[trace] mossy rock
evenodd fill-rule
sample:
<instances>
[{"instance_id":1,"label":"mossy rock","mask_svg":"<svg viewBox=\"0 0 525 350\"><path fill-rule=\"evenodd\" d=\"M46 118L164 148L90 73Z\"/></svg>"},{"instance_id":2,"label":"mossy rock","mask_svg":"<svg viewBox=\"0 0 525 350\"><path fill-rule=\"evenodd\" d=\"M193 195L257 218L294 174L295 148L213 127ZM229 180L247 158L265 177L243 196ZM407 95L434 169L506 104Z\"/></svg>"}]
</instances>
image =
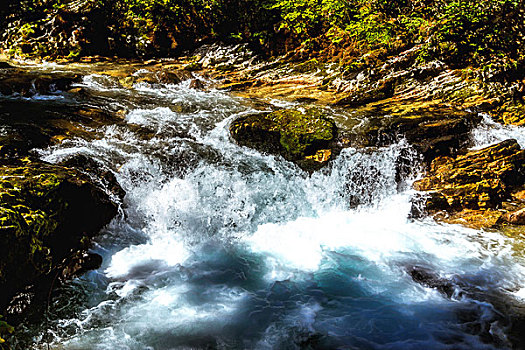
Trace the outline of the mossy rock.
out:
<instances>
[{"instance_id":1,"label":"mossy rock","mask_svg":"<svg viewBox=\"0 0 525 350\"><path fill-rule=\"evenodd\" d=\"M15 292L39 278L48 274L59 266L67 257L84 248L86 238L94 235L117 214L117 206L110 200L108 195L92 183L89 177L75 169L36 162L25 161L25 163L17 165L5 165L0 168L0 252L0 307L4 307Z\"/></svg>"},{"instance_id":2,"label":"mossy rock","mask_svg":"<svg viewBox=\"0 0 525 350\"><path fill-rule=\"evenodd\" d=\"M268 113L261 113L242 116L233 121L230 127L231 136L240 145L250 147L266 153L282 155L286 159L295 162L305 170L322 166L330 159L335 148L335 141L337 134L337 128L334 122L326 117L316 110L309 110L304 112L293 110L281 110Z\"/></svg>"}]
</instances>

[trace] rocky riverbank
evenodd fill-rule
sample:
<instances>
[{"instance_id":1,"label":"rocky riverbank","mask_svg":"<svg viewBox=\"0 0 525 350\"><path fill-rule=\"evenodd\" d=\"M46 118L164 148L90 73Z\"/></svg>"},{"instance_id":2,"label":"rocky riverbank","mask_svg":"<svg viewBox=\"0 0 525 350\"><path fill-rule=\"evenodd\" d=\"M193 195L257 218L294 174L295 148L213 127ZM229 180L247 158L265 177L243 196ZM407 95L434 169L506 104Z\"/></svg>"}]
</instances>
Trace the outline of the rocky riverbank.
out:
<instances>
[{"instance_id":1,"label":"rocky riverbank","mask_svg":"<svg viewBox=\"0 0 525 350\"><path fill-rule=\"evenodd\" d=\"M2 308L12 315L21 313L30 300L42 300L57 279L66 279L100 265L100 258L86 253L90 240L117 214L117 203L125 196L112 172L89 158L74 158L61 165L51 165L37 159L31 150L66 141L74 137L97 139L97 128L104 125L120 125L127 111L125 106L102 106L105 96L94 95L78 84L86 74L95 74L96 78L118 89L132 90L141 86L159 90L168 85L185 84L197 91L223 90L252 100L258 113L242 115L231 122L229 129L233 142L281 157L295 163L310 174L330 164L344 148L382 148L404 140L418 153L426 175L413 186L422 193L414 199L413 219L431 215L439 221L479 228L518 230L524 222L524 172L523 151L515 141L506 141L482 150L470 151L472 130L481 122L480 111L493 112L493 119L499 122L506 121L499 113L501 104L487 104L487 95L479 89L472 95L461 95L469 80L440 65L431 75L413 73L424 68L417 64L398 70L392 64L383 77L368 76L365 70L355 76L344 73L341 66L321 64L316 61L290 62L282 58L272 61L261 60L244 45L226 47L212 45L202 47L192 55L175 60L128 61L96 58L62 66L64 73L35 71L27 62L15 61L4 64L0 70L0 93L17 99L4 99L0 105L0 115L5 131L2 135L0 205L3 236L0 276ZM397 164L400 181L419 165L400 159ZM48 103L40 96L66 98L64 103ZM136 125L146 139L156 132ZM283 108L277 108L267 101L282 100ZM183 111L184 105L171 104L169 108Z\"/></svg>"},{"instance_id":2,"label":"rocky riverbank","mask_svg":"<svg viewBox=\"0 0 525 350\"><path fill-rule=\"evenodd\" d=\"M74 74L50 73L37 72L27 67L22 68L4 63L0 69L0 119L1 123L0 156L0 311L9 321L15 323L30 310L41 312L45 309L52 290L73 277L100 266L102 257L88 252L92 238L117 215L119 203L123 200L124 193L112 174L89 159L72 159L61 165L53 165L39 160L32 150L58 143L71 137L94 137L90 128L107 123L117 123L119 118L88 104L60 103L52 100L70 88L80 77ZM13 328L1 323L0 328L0 337Z\"/></svg>"}]
</instances>

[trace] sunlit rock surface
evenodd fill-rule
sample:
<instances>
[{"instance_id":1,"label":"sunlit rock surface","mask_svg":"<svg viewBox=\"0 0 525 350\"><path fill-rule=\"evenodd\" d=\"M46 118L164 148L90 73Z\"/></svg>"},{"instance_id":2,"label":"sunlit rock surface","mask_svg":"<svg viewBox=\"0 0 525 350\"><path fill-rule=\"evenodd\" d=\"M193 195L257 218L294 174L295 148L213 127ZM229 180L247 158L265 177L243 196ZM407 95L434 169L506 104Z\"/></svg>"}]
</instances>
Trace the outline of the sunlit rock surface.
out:
<instances>
[{"instance_id":1,"label":"sunlit rock surface","mask_svg":"<svg viewBox=\"0 0 525 350\"><path fill-rule=\"evenodd\" d=\"M438 157L432 163L427 176L414 183L414 189L421 191L428 191L430 195L425 204L427 210L434 212L443 210L453 215L445 218L452 222L464 223L470 226L479 227L490 227L495 225L509 208L509 204L505 203L507 199L512 199L512 193L520 190L524 183L525 175L525 151L521 149L516 140L510 139L480 150L472 151L454 158L446 157ZM518 223L516 218L513 223Z\"/></svg>"}]
</instances>

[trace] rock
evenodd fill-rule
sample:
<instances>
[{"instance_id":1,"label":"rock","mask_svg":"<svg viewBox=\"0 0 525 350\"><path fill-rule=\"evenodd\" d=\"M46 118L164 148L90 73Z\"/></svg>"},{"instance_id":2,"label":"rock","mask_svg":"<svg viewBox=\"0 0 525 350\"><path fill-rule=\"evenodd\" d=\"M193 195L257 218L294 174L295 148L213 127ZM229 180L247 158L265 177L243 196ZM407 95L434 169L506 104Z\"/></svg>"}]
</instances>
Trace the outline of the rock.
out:
<instances>
[{"instance_id":1,"label":"rock","mask_svg":"<svg viewBox=\"0 0 525 350\"><path fill-rule=\"evenodd\" d=\"M163 70L157 73L156 74L157 78L160 83L167 84L178 84L182 82L183 81L188 80L193 78L193 74L189 71L187 70L171 71Z\"/></svg>"},{"instance_id":2,"label":"rock","mask_svg":"<svg viewBox=\"0 0 525 350\"><path fill-rule=\"evenodd\" d=\"M139 71L129 75L125 72L111 72L111 74L117 74L118 82L121 87L128 88L132 88L135 83L146 83L151 85L164 84L178 84L186 80L192 79L193 77L192 72L185 70L161 70L159 71Z\"/></svg>"},{"instance_id":3,"label":"rock","mask_svg":"<svg viewBox=\"0 0 525 350\"><path fill-rule=\"evenodd\" d=\"M470 132L481 120L481 116L442 105L413 102L407 101L403 103L378 103L356 111L359 118L366 121L357 128L342 131L343 137L348 146L386 146L405 138L423 157L425 161L429 162L437 156L447 155L452 156L459 150L467 146L470 140Z\"/></svg>"},{"instance_id":4,"label":"rock","mask_svg":"<svg viewBox=\"0 0 525 350\"><path fill-rule=\"evenodd\" d=\"M37 162L26 161L21 165L5 165L0 168L0 175L2 179L0 183L0 307L5 307L5 304L14 293L37 279L50 274L61 266L64 260L85 248L89 237L92 237L117 214L117 206L110 200L108 195L92 183L89 177L74 169Z\"/></svg>"},{"instance_id":5,"label":"rock","mask_svg":"<svg viewBox=\"0 0 525 350\"><path fill-rule=\"evenodd\" d=\"M512 212L506 213L503 218L507 222L511 224L518 225L525 225L525 208Z\"/></svg>"},{"instance_id":6,"label":"rock","mask_svg":"<svg viewBox=\"0 0 525 350\"><path fill-rule=\"evenodd\" d=\"M81 170L91 176L92 180L98 184L100 188L102 188L112 195L115 200L122 202L126 193L117 180L114 174L101 163L89 157L79 154L65 160L60 165Z\"/></svg>"},{"instance_id":7,"label":"rock","mask_svg":"<svg viewBox=\"0 0 525 350\"><path fill-rule=\"evenodd\" d=\"M393 96L395 91L394 87L393 80L387 80L381 81L378 85L370 89L360 90L359 89L355 91L349 95L336 101L335 104L337 106L356 107L364 105L389 98Z\"/></svg>"},{"instance_id":8,"label":"rock","mask_svg":"<svg viewBox=\"0 0 525 350\"><path fill-rule=\"evenodd\" d=\"M256 84L256 81L252 80L247 80L249 81L232 82L224 84L219 87L219 90L236 91L241 91L247 88Z\"/></svg>"},{"instance_id":9,"label":"rock","mask_svg":"<svg viewBox=\"0 0 525 350\"><path fill-rule=\"evenodd\" d=\"M98 269L101 265L104 259L99 254L91 253L80 253L69 259L67 266L62 270L61 277L66 280L83 274L88 271Z\"/></svg>"},{"instance_id":10,"label":"rock","mask_svg":"<svg viewBox=\"0 0 525 350\"><path fill-rule=\"evenodd\" d=\"M304 169L310 169L322 166L332 157L337 131L335 123L314 110L310 110L305 113L293 110L282 110L273 112L253 114L242 116L233 121L230 127L231 136L240 145L250 147L266 153L282 155L286 159L295 162Z\"/></svg>"},{"instance_id":11,"label":"rock","mask_svg":"<svg viewBox=\"0 0 525 350\"><path fill-rule=\"evenodd\" d=\"M199 79L192 79L189 85L189 89L190 88L198 90L204 90L205 88L205 86L203 82Z\"/></svg>"},{"instance_id":12,"label":"rock","mask_svg":"<svg viewBox=\"0 0 525 350\"><path fill-rule=\"evenodd\" d=\"M16 293L16 295L10 300L9 304L6 309L6 315L12 316L13 315L20 315L26 311L30 306L33 302L36 296L35 287L33 286L27 286L20 292Z\"/></svg>"},{"instance_id":13,"label":"rock","mask_svg":"<svg viewBox=\"0 0 525 350\"><path fill-rule=\"evenodd\" d=\"M419 191L428 191L430 195L426 201L425 206L429 213L435 213L439 211L446 211L451 215L444 221L464 223L468 226L475 227L490 227L498 223L502 215L501 211L494 209L501 209L505 200L510 199L513 191L520 190L525 181L525 151L521 149L516 140L507 140L481 150L471 151L455 158L447 157L438 157L433 161L427 174L424 178L414 183L414 188ZM513 217L517 220L523 213Z\"/></svg>"},{"instance_id":14,"label":"rock","mask_svg":"<svg viewBox=\"0 0 525 350\"><path fill-rule=\"evenodd\" d=\"M440 277L435 273L429 269L419 266L413 266L407 269L408 274L410 275L414 282L418 283L425 287L432 288L437 290L444 295L450 298L455 294L456 290L456 286L449 281Z\"/></svg>"},{"instance_id":15,"label":"rock","mask_svg":"<svg viewBox=\"0 0 525 350\"><path fill-rule=\"evenodd\" d=\"M34 73L29 71L17 70L14 73L13 70L9 70L7 75L0 75L0 94L7 95L18 94L26 97L30 97L36 94L46 95L60 91L65 91L69 89L73 83L78 82L80 78L78 75L66 73L58 73L48 74Z\"/></svg>"}]
</instances>

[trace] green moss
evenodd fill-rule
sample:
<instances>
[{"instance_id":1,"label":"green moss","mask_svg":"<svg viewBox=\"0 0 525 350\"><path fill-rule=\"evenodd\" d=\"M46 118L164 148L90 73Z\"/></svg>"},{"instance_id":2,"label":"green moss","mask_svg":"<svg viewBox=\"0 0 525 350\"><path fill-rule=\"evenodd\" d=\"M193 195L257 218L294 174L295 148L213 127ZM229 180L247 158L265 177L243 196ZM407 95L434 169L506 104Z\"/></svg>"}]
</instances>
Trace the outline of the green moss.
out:
<instances>
[{"instance_id":1,"label":"green moss","mask_svg":"<svg viewBox=\"0 0 525 350\"><path fill-rule=\"evenodd\" d=\"M308 113L304 114L298 111L290 110L285 110L272 113L267 117L274 122L274 126L272 130L281 132L280 144L290 153L299 157L304 157L307 148L317 141L330 141L335 137L334 132L334 124L329 120L312 111Z\"/></svg>"},{"instance_id":2,"label":"green moss","mask_svg":"<svg viewBox=\"0 0 525 350\"><path fill-rule=\"evenodd\" d=\"M67 205L66 201L59 195L59 190L63 184L80 175L76 171L67 168L29 163L25 166L0 166L0 176L3 180L0 184L0 251L3 258L0 264L0 285L13 278L13 274L27 274L27 278L35 275L47 273L51 269L53 257L47 242L57 228Z\"/></svg>"},{"instance_id":3,"label":"green moss","mask_svg":"<svg viewBox=\"0 0 525 350\"><path fill-rule=\"evenodd\" d=\"M233 122L230 128L231 134L240 144L272 153L280 153L286 158L292 160L299 160L315 154L320 149L330 148L329 143L336 137L336 128L334 122L326 118L320 113L315 110L310 110L304 113L300 111L292 110L283 110L270 113L249 115L240 118Z\"/></svg>"}]
</instances>

